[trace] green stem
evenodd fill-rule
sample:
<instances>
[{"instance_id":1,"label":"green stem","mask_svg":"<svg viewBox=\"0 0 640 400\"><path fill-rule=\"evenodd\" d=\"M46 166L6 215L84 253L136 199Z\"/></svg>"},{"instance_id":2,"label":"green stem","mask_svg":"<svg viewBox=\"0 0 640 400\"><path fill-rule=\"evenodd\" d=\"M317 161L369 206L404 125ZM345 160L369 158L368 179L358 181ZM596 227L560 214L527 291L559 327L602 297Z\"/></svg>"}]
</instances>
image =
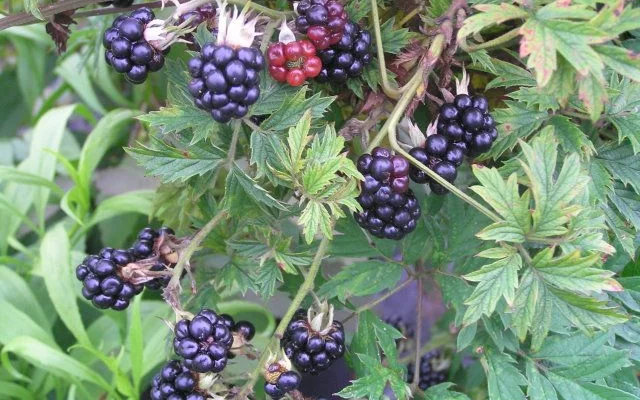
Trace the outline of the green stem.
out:
<instances>
[{"instance_id":1,"label":"green stem","mask_svg":"<svg viewBox=\"0 0 640 400\"><path fill-rule=\"evenodd\" d=\"M345 323L361 313L376 306L388 298L404 288L413 282L413 279L408 279L401 284L397 286L383 295L377 298L373 301L363 305L359 307L343 320L342 322Z\"/></svg>"},{"instance_id":2,"label":"green stem","mask_svg":"<svg viewBox=\"0 0 640 400\"><path fill-rule=\"evenodd\" d=\"M376 147L381 143L385 136L385 134L394 120L397 122L403 114L406 108L414 96L418 88L422 82L424 69L419 68L407 84L407 88L402 95L386 121L385 122L374 139L370 143L366 151L370 153L372 149Z\"/></svg>"},{"instance_id":3,"label":"green stem","mask_svg":"<svg viewBox=\"0 0 640 400\"><path fill-rule=\"evenodd\" d=\"M420 378L420 373L418 373L420 364L420 360L421 356L420 352L421 348L422 330L422 322L423 294L422 277L418 275L417 283L418 287L417 306L416 331L415 342L416 352L415 350L414 364L416 373L414 373L414 378L411 384L413 390L415 390L418 386ZM422 269L420 263L416 263L416 273L419 274Z\"/></svg>"},{"instance_id":4,"label":"green stem","mask_svg":"<svg viewBox=\"0 0 640 400\"><path fill-rule=\"evenodd\" d=\"M419 6L415 8L402 19L398 24L399 26L403 26L416 16L421 10L422 12L422 5Z\"/></svg>"},{"instance_id":5,"label":"green stem","mask_svg":"<svg viewBox=\"0 0 640 400\"><path fill-rule=\"evenodd\" d=\"M185 268L189 263L192 256L199 248L200 245L210 233L222 220L226 218L227 214L226 210L220 211L204 226L198 232L189 242L187 246L180 253L180 257L178 262L174 268L172 277L163 294L164 298L173 306L173 302L168 298L173 291L175 293L181 291L180 283L180 279Z\"/></svg>"},{"instance_id":6,"label":"green stem","mask_svg":"<svg viewBox=\"0 0 640 400\"><path fill-rule=\"evenodd\" d=\"M514 39L520 35L520 26L494 39L490 40L486 42L473 45L469 45L466 40L466 37L462 37L458 38L460 48L469 53L470 52L497 47L499 47Z\"/></svg>"},{"instance_id":7,"label":"green stem","mask_svg":"<svg viewBox=\"0 0 640 400\"><path fill-rule=\"evenodd\" d=\"M401 96L402 89L392 88L387 76L383 45L381 35L380 21L378 13L378 5L376 0L370 0L372 10L371 20L373 24L374 32L376 40L376 45L380 76L382 81L381 86L385 94L390 98L397 99Z\"/></svg>"},{"instance_id":8,"label":"green stem","mask_svg":"<svg viewBox=\"0 0 640 400\"><path fill-rule=\"evenodd\" d=\"M251 373L247 381L238 394L236 398L243 399L248 395L257 381L264 366L272 352L279 346L279 340L283 335L289 323L302 302L307 295L314 287L314 282L320 268L323 259L329 247L330 240L324 236L320 243L314 259L306 276L305 280L281 320L272 338L265 348L260 358L256 367Z\"/></svg>"}]
</instances>

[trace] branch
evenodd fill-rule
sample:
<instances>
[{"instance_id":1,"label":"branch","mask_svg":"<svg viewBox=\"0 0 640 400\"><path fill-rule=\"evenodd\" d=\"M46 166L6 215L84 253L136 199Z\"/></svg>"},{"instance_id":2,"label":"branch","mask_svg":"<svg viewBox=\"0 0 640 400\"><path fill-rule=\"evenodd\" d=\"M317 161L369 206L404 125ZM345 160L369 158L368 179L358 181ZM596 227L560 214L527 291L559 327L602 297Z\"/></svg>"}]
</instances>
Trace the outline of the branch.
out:
<instances>
[{"instance_id":1,"label":"branch","mask_svg":"<svg viewBox=\"0 0 640 400\"><path fill-rule=\"evenodd\" d=\"M251 373L247 381L243 386L237 396L238 399L245 399L257 381L264 366L271 353L276 351L279 346L279 340L283 335L289 323L302 302L307 295L314 287L314 282L321 265L323 259L328 249L330 241L327 237L323 237L304 282L297 293L279 324L271 339L265 348L255 368Z\"/></svg>"}]
</instances>

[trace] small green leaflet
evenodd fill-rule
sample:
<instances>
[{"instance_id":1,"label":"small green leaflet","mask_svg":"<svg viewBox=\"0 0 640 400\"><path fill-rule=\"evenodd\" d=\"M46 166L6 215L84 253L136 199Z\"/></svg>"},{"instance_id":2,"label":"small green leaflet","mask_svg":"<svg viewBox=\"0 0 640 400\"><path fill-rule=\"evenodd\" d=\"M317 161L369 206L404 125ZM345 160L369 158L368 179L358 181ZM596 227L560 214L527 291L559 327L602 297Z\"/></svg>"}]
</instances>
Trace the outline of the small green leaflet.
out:
<instances>
[{"instance_id":1,"label":"small green leaflet","mask_svg":"<svg viewBox=\"0 0 640 400\"><path fill-rule=\"evenodd\" d=\"M619 94L612 98L606 109L606 119L613 124L618 132L620 141L628 139L632 146L634 153L640 153L640 113L637 112L637 108L640 104L640 83L634 82L623 78L620 82L613 86L617 89Z\"/></svg>"},{"instance_id":2,"label":"small green leaflet","mask_svg":"<svg viewBox=\"0 0 640 400\"><path fill-rule=\"evenodd\" d=\"M380 292L381 291L396 286L402 275L403 269L401 265L377 260L371 260L353 263L335 275L318 290L317 295L322 298L330 298L337 297L342 302L353 296L364 296Z\"/></svg>"},{"instance_id":3,"label":"small green leaflet","mask_svg":"<svg viewBox=\"0 0 640 400\"><path fill-rule=\"evenodd\" d=\"M410 389L404 380L404 370L397 368L389 368L382 365L379 361L372 357L362 354L354 354L359 358L361 362L370 366L368 373L364 377L351 381L350 385L340 391L337 395L343 398L350 398L375 400L385 398L383 395L385 387L389 385L399 400L404 400L410 397Z\"/></svg>"},{"instance_id":4,"label":"small green leaflet","mask_svg":"<svg viewBox=\"0 0 640 400\"><path fill-rule=\"evenodd\" d=\"M529 383L516 367L513 358L507 354L501 353L492 348L486 348L481 361L487 372L488 390L489 398L493 400L525 400L524 394L520 386L525 386Z\"/></svg>"},{"instance_id":5,"label":"small green leaflet","mask_svg":"<svg viewBox=\"0 0 640 400\"><path fill-rule=\"evenodd\" d=\"M471 295L465 302L468 307L464 317L463 323L467 325L476 321L484 315L490 316L494 312L498 302L503 297L508 304L512 304L515 297L515 290L518 285L518 272L522 266L522 259L515 249L503 248L494 248L477 254L480 257L498 259L494 262L486 265L480 269L464 276L464 279L478 283Z\"/></svg>"},{"instance_id":6,"label":"small green leaflet","mask_svg":"<svg viewBox=\"0 0 640 400\"><path fill-rule=\"evenodd\" d=\"M384 323L374 314L370 311L366 311L358 314L358 328L354 336L349 349L348 361L350 365L356 372L356 376L365 376L370 367L367 363L363 363L360 357L354 357L353 354L363 354L376 359L379 364L381 360L381 350L385 355L387 360L393 368L399 366L397 358L396 339L402 338L402 334L390 325Z\"/></svg>"},{"instance_id":7,"label":"small green leaflet","mask_svg":"<svg viewBox=\"0 0 640 400\"><path fill-rule=\"evenodd\" d=\"M225 194L224 202L228 209L234 210L233 204L241 204L247 200L247 196L258 204L264 205L268 207L272 207L283 211L287 210L286 206L281 202L272 196L252 178L250 177L234 162L226 181ZM241 210L245 207L238 207L237 210Z\"/></svg>"},{"instance_id":8,"label":"small green leaflet","mask_svg":"<svg viewBox=\"0 0 640 400\"><path fill-rule=\"evenodd\" d=\"M148 147L141 145L138 147L125 149L146 171L150 175L159 177L165 182L185 181L190 178L197 175L201 176L215 169L221 161L225 159L226 155L224 151L217 147L211 144L202 145L198 144L190 145L184 142L180 143L184 148L183 150L172 147L161 140L153 137L152 141L153 147Z\"/></svg>"},{"instance_id":9,"label":"small green leaflet","mask_svg":"<svg viewBox=\"0 0 640 400\"><path fill-rule=\"evenodd\" d=\"M601 163L609 172L615 178L619 180L623 183L632 187L636 193L640 193L640 154L635 153L632 147L626 143L616 146L612 145L608 145L598 149L597 161Z\"/></svg>"},{"instance_id":10,"label":"small green leaflet","mask_svg":"<svg viewBox=\"0 0 640 400\"><path fill-rule=\"evenodd\" d=\"M454 385L454 384L448 382L429 387L424 393L424 400L469 400L468 396L462 393L455 392L450 390Z\"/></svg>"},{"instance_id":11,"label":"small green leaflet","mask_svg":"<svg viewBox=\"0 0 640 400\"><path fill-rule=\"evenodd\" d=\"M397 54L409 43L409 41L418 35L411 32L406 28L394 29L395 17L392 17L383 23L380 28L381 32L381 41L383 44L384 53Z\"/></svg>"},{"instance_id":12,"label":"small green leaflet","mask_svg":"<svg viewBox=\"0 0 640 400\"><path fill-rule=\"evenodd\" d=\"M310 110L311 118L320 118L336 97L321 97L320 93L315 94L309 98L305 98L307 89L305 85L294 96L286 97L278 109L271 114L260 126L266 130L280 131L285 130L297 124L302 119L304 114Z\"/></svg>"}]
</instances>

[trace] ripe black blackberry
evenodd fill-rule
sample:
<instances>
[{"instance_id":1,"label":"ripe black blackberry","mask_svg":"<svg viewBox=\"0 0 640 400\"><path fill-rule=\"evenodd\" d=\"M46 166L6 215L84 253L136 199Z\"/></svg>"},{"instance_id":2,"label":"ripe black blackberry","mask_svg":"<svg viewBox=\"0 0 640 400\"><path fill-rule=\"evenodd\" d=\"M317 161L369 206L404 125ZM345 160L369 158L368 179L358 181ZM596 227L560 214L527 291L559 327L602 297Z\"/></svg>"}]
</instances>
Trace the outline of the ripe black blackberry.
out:
<instances>
[{"instance_id":1,"label":"ripe black blackberry","mask_svg":"<svg viewBox=\"0 0 640 400\"><path fill-rule=\"evenodd\" d=\"M441 352L438 350L433 350L422 356L420 363L420 373L418 386L423 390L425 390L430 387L445 382L447 379L447 374L446 369L441 368L442 366L437 362L441 357ZM407 382L412 383L414 378L414 368L413 364L409 364L408 369Z\"/></svg>"},{"instance_id":2,"label":"ripe black blackberry","mask_svg":"<svg viewBox=\"0 0 640 400\"><path fill-rule=\"evenodd\" d=\"M192 371L199 372L221 372L227 364L227 354L233 343L233 336L223 317L208 309L202 309L192 320L182 319L174 327L175 338L173 344L176 354L184 359L183 364Z\"/></svg>"},{"instance_id":3,"label":"ripe black blackberry","mask_svg":"<svg viewBox=\"0 0 640 400\"><path fill-rule=\"evenodd\" d=\"M131 299L137 294L141 292L143 287L126 281L119 272L121 268L134 260L133 254L125 250L105 248L97 255L90 255L85 258L81 264L76 267L76 275L77 279L83 282L82 296L91 301L96 307L102 309L111 308L115 310L123 310L127 308Z\"/></svg>"},{"instance_id":4,"label":"ripe black blackberry","mask_svg":"<svg viewBox=\"0 0 640 400\"><path fill-rule=\"evenodd\" d=\"M200 55L191 59L188 64L189 72L193 78L189 84L188 89L194 98L194 102L197 107L209 112L214 120L221 123L244 117L248 112L249 107L258 100L260 93L260 72L264 67L264 57L259 49L251 47L255 34L255 19L245 23L245 13L235 14L228 22L229 14L223 10L219 10L218 15L219 20L218 24L223 30L219 31L215 43L207 43L201 48Z\"/></svg>"},{"instance_id":5,"label":"ripe black blackberry","mask_svg":"<svg viewBox=\"0 0 640 400\"><path fill-rule=\"evenodd\" d=\"M171 360L164 365L158 374L154 376L150 393L151 400L175 400L179 399L188 400L204 400L210 397L204 392L199 390L197 373L196 375L188 369L178 360Z\"/></svg>"},{"instance_id":6,"label":"ripe black blackberry","mask_svg":"<svg viewBox=\"0 0 640 400\"><path fill-rule=\"evenodd\" d=\"M341 358L345 353L344 330L342 323L333 319L333 309L331 305L327 310L321 311L323 315L319 318L313 318L310 312L301 309L297 311L285 332L281 341L281 345L287 358L293 363L300 372L316 374L329 368L334 360Z\"/></svg>"},{"instance_id":7,"label":"ripe black blackberry","mask_svg":"<svg viewBox=\"0 0 640 400\"><path fill-rule=\"evenodd\" d=\"M464 147L470 156L476 156L489 150L497 137L497 132L494 119L488 110L488 102L486 97L480 95L472 96L465 93L460 93L454 97L453 103L446 103L441 106L437 128L438 128L438 134L445 136L451 143L465 143Z\"/></svg>"},{"instance_id":8,"label":"ripe black blackberry","mask_svg":"<svg viewBox=\"0 0 640 400\"><path fill-rule=\"evenodd\" d=\"M326 49L319 51L318 56L322 61L323 68L320 73L315 79L320 82L330 82L345 83L347 79L356 77L362 74L366 65L370 64L372 57L370 52L371 40L371 33L352 21L345 23L343 35L339 42Z\"/></svg>"},{"instance_id":9,"label":"ripe black blackberry","mask_svg":"<svg viewBox=\"0 0 640 400\"><path fill-rule=\"evenodd\" d=\"M363 174L365 179L361 184L361 192L357 199L364 211L355 213L356 220L361 227L367 230L376 237L398 240L404 237L408 233L414 230L421 213L420 204L409 187L409 163L404 157L397 155L392 156L389 149L378 147L369 154L364 154L358 159L357 168Z\"/></svg>"},{"instance_id":10,"label":"ripe black blackberry","mask_svg":"<svg viewBox=\"0 0 640 400\"><path fill-rule=\"evenodd\" d=\"M296 371L284 371L286 372L281 372L273 382L265 382L264 389L266 394L270 396L273 400L277 400L283 397L287 393L298 389L301 382L301 377ZM279 364L271 364L277 366L279 369Z\"/></svg>"},{"instance_id":11,"label":"ripe black blackberry","mask_svg":"<svg viewBox=\"0 0 640 400\"><path fill-rule=\"evenodd\" d=\"M295 21L296 29L301 33L306 34L317 50L325 49L332 45L337 44L341 39L344 33L348 17L343 5L334 0L302 0L297 4L296 11L299 14Z\"/></svg>"},{"instance_id":12,"label":"ripe black blackberry","mask_svg":"<svg viewBox=\"0 0 640 400\"><path fill-rule=\"evenodd\" d=\"M143 83L146 79L149 72L159 71L164 66L164 56L169 50L155 47L147 40L146 33L148 24L155 19L155 15L151 9L145 7L134 10L127 16L121 15L114 20L111 27L104 32L103 39L103 44L106 49L105 56L106 62L118 72L125 74L126 79L135 84Z\"/></svg>"}]
</instances>

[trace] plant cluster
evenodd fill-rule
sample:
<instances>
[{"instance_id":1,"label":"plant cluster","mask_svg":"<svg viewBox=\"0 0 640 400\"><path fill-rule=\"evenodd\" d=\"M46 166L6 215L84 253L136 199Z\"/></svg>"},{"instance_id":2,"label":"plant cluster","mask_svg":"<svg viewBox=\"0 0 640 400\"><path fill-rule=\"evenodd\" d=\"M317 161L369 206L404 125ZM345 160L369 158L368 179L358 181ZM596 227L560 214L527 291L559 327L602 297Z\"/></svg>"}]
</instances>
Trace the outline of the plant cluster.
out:
<instances>
[{"instance_id":1,"label":"plant cluster","mask_svg":"<svg viewBox=\"0 0 640 400\"><path fill-rule=\"evenodd\" d=\"M0 19L1 86L16 96L1 101L7 116L0 124L0 307L0 398L17 399L72 398L220 400L329 398L362 399L633 400L639 398L640 222L640 4L615 0L601 3L554 1L523 2L323 0L183 0L134 4L130 1L72 0L45 5L25 0L23 10Z\"/></svg>"}]
</instances>

